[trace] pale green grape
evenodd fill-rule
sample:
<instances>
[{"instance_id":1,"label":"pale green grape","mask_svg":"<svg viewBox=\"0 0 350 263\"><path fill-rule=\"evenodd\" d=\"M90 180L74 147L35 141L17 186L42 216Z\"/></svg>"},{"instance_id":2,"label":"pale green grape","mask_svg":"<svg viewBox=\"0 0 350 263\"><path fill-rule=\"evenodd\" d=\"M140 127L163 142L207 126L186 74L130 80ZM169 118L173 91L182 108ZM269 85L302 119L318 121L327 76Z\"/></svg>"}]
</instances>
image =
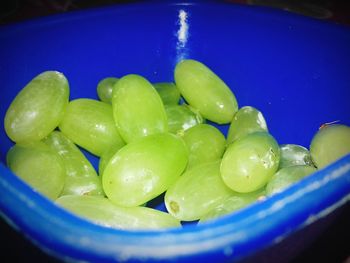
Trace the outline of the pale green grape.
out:
<instances>
[{"instance_id":1,"label":"pale green grape","mask_svg":"<svg viewBox=\"0 0 350 263\"><path fill-rule=\"evenodd\" d=\"M118 80L118 78L112 77L106 77L99 82L97 86L97 93L100 100L104 102L109 103L111 104L112 98L112 94L113 88L115 84Z\"/></svg>"},{"instance_id":2,"label":"pale green grape","mask_svg":"<svg viewBox=\"0 0 350 263\"><path fill-rule=\"evenodd\" d=\"M4 121L5 130L10 139L18 143L23 143L40 140L46 136L57 127L63 116L69 99L69 85L67 79L62 73L55 71L45 71L34 78L19 92L7 110Z\"/></svg>"},{"instance_id":3,"label":"pale green grape","mask_svg":"<svg viewBox=\"0 0 350 263\"><path fill-rule=\"evenodd\" d=\"M279 146L274 138L268 132L256 132L247 135L229 145L229 146L225 152L221 164L221 174L224 181L231 189L237 192L244 193L252 192L257 190L264 186L269 181L273 174L277 171L280 158L280 153Z\"/></svg>"},{"instance_id":4,"label":"pale green grape","mask_svg":"<svg viewBox=\"0 0 350 263\"><path fill-rule=\"evenodd\" d=\"M300 145L292 144L282 144L284 145L280 145L280 150L281 156L279 165L279 169L290 166L299 165L305 165L314 166L312 160L310 153L306 148Z\"/></svg>"},{"instance_id":5,"label":"pale green grape","mask_svg":"<svg viewBox=\"0 0 350 263\"><path fill-rule=\"evenodd\" d=\"M165 106L166 105L175 105L179 103L180 97L180 93L175 84L171 82L160 82L158 83L153 83L154 88L156 89L162 100Z\"/></svg>"},{"instance_id":6,"label":"pale green grape","mask_svg":"<svg viewBox=\"0 0 350 263\"><path fill-rule=\"evenodd\" d=\"M296 166L291 166L285 167L281 169L276 173L271 178L266 186L266 193L267 195L271 195L282 191L289 186L299 181L303 178L315 172L317 168L306 165L294 165Z\"/></svg>"},{"instance_id":7,"label":"pale green grape","mask_svg":"<svg viewBox=\"0 0 350 263\"><path fill-rule=\"evenodd\" d=\"M265 191L264 189L249 193L241 193L233 192L231 196L230 196L217 206L208 213L202 217L201 218L198 223L201 224L204 222L218 218L232 213L260 200L260 199L264 200L265 198Z\"/></svg>"},{"instance_id":8,"label":"pale green grape","mask_svg":"<svg viewBox=\"0 0 350 263\"><path fill-rule=\"evenodd\" d=\"M200 113L191 107L185 104L180 104L182 105L165 105L165 109L167 116L168 122L169 132L180 135L183 135L186 130L196 125L204 122L204 120Z\"/></svg>"},{"instance_id":9,"label":"pale green grape","mask_svg":"<svg viewBox=\"0 0 350 263\"><path fill-rule=\"evenodd\" d=\"M189 159L187 168L189 169L197 165L218 160L222 157L226 147L226 143L225 136L215 127L211 125L207 124L199 124L185 131L183 138L189 151Z\"/></svg>"},{"instance_id":10,"label":"pale green grape","mask_svg":"<svg viewBox=\"0 0 350 263\"><path fill-rule=\"evenodd\" d=\"M136 207L128 208L119 206L114 204L106 198L93 196L84 196L68 195L60 197L56 200L56 204L68 210L74 214L96 224L113 228L133 230L140 230L145 229L154 230L166 228L176 228L181 227L180 222L169 214L161 211L146 207Z\"/></svg>"},{"instance_id":11,"label":"pale green grape","mask_svg":"<svg viewBox=\"0 0 350 263\"><path fill-rule=\"evenodd\" d=\"M67 107L66 112L61 123L60 123L59 128L68 138L78 145L90 152L100 157L111 145L117 145L121 146L125 144L118 131L115 125L112 113L112 105L100 101L89 99L77 99L70 102Z\"/></svg>"},{"instance_id":12,"label":"pale green grape","mask_svg":"<svg viewBox=\"0 0 350 263\"><path fill-rule=\"evenodd\" d=\"M123 145L112 145L111 147L102 154L99 161L99 165L98 169L100 177L102 177L103 172L105 168L109 161L115 153L123 147Z\"/></svg>"},{"instance_id":13,"label":"pale green grape","mask_svg":"<svg viewBox=\"0 0 350 263\"><path fill-rule=\"evenodd\" d=\"M164 198L166 207L170 214L182 221L190 221L199 219L210 211L219 204L232 195L232 191L225 185L220 176L220 161L206 163L195 167L187 171L167 190Z\"/></svg>"},{"instance_id":14,"label":"pale green grape","mask_svg":"<svg viewBox=\"0 0 350 263\"><path fill-rule=\"evenodd\" d=\"M238 105L235 96L227 85L212 71L206 66L200 62L195 60L183 60L177 64L174 72L175 82L177 87L184 98L190 105L199 110L199 111L204 118L217 123L220 124L230 123L235 113L238 109Z\"/></svg>"},{"instance_id":15,"label":"pale green grape","mask_svg":"<svg viewBox=\"0 0 350 263\"><path fill-rule=\"evenodd\" d=\"M235 114L233 118L229 127L227 138L227 142L230 143L250 133L260 131L268 131L267 125L265 120L261 112L255 108L250 106L246 106L239 109Z\"/></svg>"},{"instance_id":16,"label":"pale green grape","mask_svg":"<svg viewBox=\"0 0 350 263\"><path fill-rule=\"evenodd\" d=\"M324 167L328 165L346 155L350 153L350 127L345 125L339 124L332 125L328 125L321 128L318 131L314 136L311 142L310 148L310 152L312 159L314 163L319 169Z\"/></svg>"},{"instance_id":17,"label":"pale green grape","mask_svg":"<svg viewBox=\"0 0 350 263\"><path fill-rule=\"evenodd\" d=\"M121 78L117 83L113 91L112 99L113 111L115 122L122 137L127 143L145 136L158 133L163 133L168 131L167 118L163 103L158 93L146 79L138 75L131 74Z\"/></svg>"},{"instance_id":18,"label":"pale green grape","mask_svg":"<svg viewBox=\"0 0 350 263\"><path fill-rule=\"evenodd\" d=\"M167 190L170 185L172 185L181 174L185 168L188 160L188 154L185 144L181 138L175 135L169 133L149 135L128 144L119 150L109 161L104 170L102 178L103 187L108 198L114 203L123 206L131 207L140 205L147 202Z\"/></svg>"},{"instance_id":19,"label":"pale green grape","mask_svg":"<svg viewBox=\"0 0 350 263\"><path fill-rule=\"evenodd\" d=\"M7 152L7 164L11 171L32 187L36 191L51 199L56 199L60 194L64 186L65 178L65 168L61 158L46 145L40 141L33 142L23 145L16 144Z\"/></svg>"},{"instance_id":20,"label":"pale green grape","mask_svg":"<svg viewBox=\"0 0 350 263\"><path fill-rule=\"evenodd\" d=\"M64 187L61 195L98 195L103 196L104 194L101 182L97 175L97 174L92 165L76 145L63 134L58 131L53 131L49 136L44 139L44 142L54 151L61 156L65 169L66 173L66 177Z\"/></svg>"}]
</instances>

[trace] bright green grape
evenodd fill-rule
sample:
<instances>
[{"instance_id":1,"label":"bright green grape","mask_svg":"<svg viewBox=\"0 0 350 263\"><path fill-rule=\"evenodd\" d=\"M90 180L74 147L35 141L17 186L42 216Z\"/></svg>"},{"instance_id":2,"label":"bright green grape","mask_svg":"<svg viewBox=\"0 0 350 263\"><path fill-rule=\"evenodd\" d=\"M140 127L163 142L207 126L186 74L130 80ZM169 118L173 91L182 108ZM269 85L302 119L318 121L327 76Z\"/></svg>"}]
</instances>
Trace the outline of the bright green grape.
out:
<instances>
[{"instance_id":1,"label":"bright green grape","mask_svg":"<svg viewBox=\"0 0 350 263\"><path fill-rule=\"evenodd\" d=\"M103 226L121 229L136 230L140 230L145 229L154 230L166 228L174 228L181 227L180 222L169 214L161 211L146 207L137 207L127 208L115 205L106 198L93 196L78 196L74 195L68 196L59 197L56 201L58 205L83 218L92 222Z\"/></svg>"},{"instance_id":2,"label":"bright green grape","mask_svg":"<svg viewBox=\"0 0 350 263\"><path fill-rule=\"evenodd\" d=\"M225 137L217 128L211 125L207 124L199 124L185 131L183 138L186 144L189 151L189 160L187 168L189 169L200 164L215 161L221 159L225 150L226 146L226 142Z\"/></svg>"},{"instance_id":3,"label":"bright green grape","mask_svg":"<svg viewBox=\"0 0 350 263\"><path fill-rule=\"evenodd\" d=\"M115 153L123 147L124 146L118 145L113 145L101 155L99 162L99 166L98 168L100 177L102 177L103 172L105 168L109 161Z\"/></svg>"},{"instance_id":4,"label":"bright green grape","mask_svg":"<svg viewBox=\"0 0 350 263\"><path fill-rule=\"evenodd\" d=\"M265 191L264 189L249 193L239 193L233 192L231 196L226 199L208 213L202 217L201 218L198 223L200 224L207 221L211 220L230 214L247 206L255 202L260 200L260 197L263 201L265 198Z\"/></svg>"},{"instance_id":5,"label":"bright green grape","mask_svg":"<svg viewBox=\"0 0 350 263\"><path fill-rule=\"evenodd\" d=\"M103 79L98 83L97 88L97 93L100 100L104 102L109 103L111 104L112 100L112 94L113 88L115 84L118 80L118 78L112 77L108 77Z\"/></svg>"},{"instance_id":6,"label":"bright green grape","mask_svg":"<svg viewBox=\"0 0 350 263\"><path fill-rule=\"evenodd\" d=\"M69 99L69 85L67 79L62 73L55 71L47 71L38 75L29 82L17 95L7 110L4 121L5 130L10 139L18 143L25 143L33 141L38 141L46 136L57 127L63 116Z\"/></svg>"},{"instance_id":7,"label":"bright green grape","mask_svg":"<svg viewBox=\"0 0 350 263\"><path fill-rule=\"evenodd\" d=\"M112 113L112 105L100 101L89 99L76 99L69 103L65 114L62 121L59 126L59 129L71 140L78 145L90 152L100 157L111 145L117 145L121 146L125 144L118 131L115 125Z\"/></svg>"},{"instance_id":8,"label":"bright green grape","mask_svg":"<svg viewBox=\"0 0 350 263\"><path fill-rule=\"evenodd\" d=\"M217 75L201 62L193 60L183 60L177 64L174 72L175 82L177 87L184 98L190 105L199 110L199 111L205 119L221 124L230 123L235 113L238 109L238 105L234 95L230 89Z\"/></svg>"},{"instance_id":9,"label":"bright green grape","mask_svg":"<svg viewBox=\"0 0 350 263\"><path fill-rule=\"evenodd\" d=\"M180 104L182 105L165 105L165 110L167 115L168 121L169 132L180 135L183 135L186 130L196 125L204 122L204 120L200 113L191 107L185 104Z\"/></svg>"},{"instance_id":10,"label":"bright green grape","mask_svg":"<svg viewBox=\"0 0 350 263\"><path fill-rule=\"evenodd\" d=\"M281 169L276 173L274 174L268 183L266 187L266 195L271 195L282 191L289 186L299 181L303 178L315 172L317 168L306 165L294 165L296 166L291 166L285 167Z\"/></svg>"},{"instance_id":11,"label":"bright green grape","mask_svg":"<svg viewBox=\"0 0 350 263\"><path fill-rule=\"evenodd\" d=\"M53 131L44 141L51 149L61 156L66 172L66 177L64 187L61 195L96 195L103 196L104 194L101 182L96 173L92 165L76 145L59 131Z\"/></svg>"},{"instance_id":12,"label":"bright green grape","mask_svg":"<svg viewBox=\"0 0 350 263\"><path fill-rule=\"evenodd\" d=\"M181 138L175 135L168 133L164 134L156 134L147 136L128 144L119 150L110 160L104 170L102 178L103 187L108 198L114 203L119 205L128 207L142 205L167 190L176 180L181 174L185 168L188 160L188 154L185 144Z\"/></svg>"},{"instance_id":13,"label":"bright green grape","mask_svg":"<svg viewBox=\"0 0 350 263\"><path fill-rule=\"evenodd\" d=\"M137 75L131 74L121 78L117 83L113 91L112 100L114 118L121 136L127 143L148 135L159 133L163 133L168 131L167 118L163 103L158 93L146 79Z\"/></svg>"},{"instance_id":14,"label":"bright green grape","mask_svg":"<svg viewBox=\"0 0 350 263\"><path fill-rule=\"evenodd\" d=\"M257 190L264 186L278 169L280 154L279 146L274 138L268 132L256 132L247 135L231 144L227 149L224 154L220 168L222 177L225 183L233 190L237 192L244 193L252 192Z\"/></svg>"},{"instance_id":15,"label":"bright green grape","mask_svg":"<svg viewBox=\"0 0 350 263\"><path fill-rule=\"evenodd\" d=\"M64 186L65 178L65 167L60 157L41 141L38 141L22 145L17 144L10 149L7 154L7 164L11 171L32 187L36 191L51 199L56 199L60 194Z\"/></svg>"},{"instance_id":16,"label":"bright green grape","mask_svg":"<svg viewBox=\"0 0 350 263\"><path fill-rule=\"evenodd\" d=\"M229 127L227 138L227 142L230 143L250 133L260 131L268 131L267 125L265 120L261 112L255 108L250 106L246 106L239 109L235 114L233 118Z\"/></svg>"},{"instance_id":17,"label":"bright green grape","mask_svg":"<svg viewBox=\"0 0 350 263\"><path fill-rule=\"evenodd\" d=\"M346 155L350 153L350 127L345 125L339 124L332 125L328 125L318 130L318 131L314 136L311 142L310 148L310 152L312 159L314 163L319 169L324 167L328 165Z\"/></svg>"},{"instance_id":18,"label":"bright green grape","mask_svg":"<svg viewBox=\"0 0 350 263\"><path fill-rule=\"evenodd\" d=\"M166 105L176 105L179 103L180 97L180 93L175 84L170 82L161 82L159 83L153 83L153 85L156 90L160 96L165 106Z\"/></svg>"},{"instance_id":19,"label":"bright green grape","mask_svg":"<svg viewBox=\"0 0 350 263\"><path fill-rule=\"evenodd\" d=\"M215 161L217 162L208 163L198 166L186 171L166 192L165 197L165 204L168 211L172 215L182 221L187 221L198 220L231 195L232 195L232 191L225 185L220 176L220 161Z\"/></svg>"},{"instance_id":20,"label":"bright green grape","mask_svg":"<svg viewBox=\"0 0 350 263\"><path fill-rule=\"evenodd\" d=\"M305 165L314 166L310 153L306 148L300 145L292 144L282 144L284 145L280 145L280 152L281 156L280 158L279 169L290 166L299 165Z\"/></svg>"}]
</instances>

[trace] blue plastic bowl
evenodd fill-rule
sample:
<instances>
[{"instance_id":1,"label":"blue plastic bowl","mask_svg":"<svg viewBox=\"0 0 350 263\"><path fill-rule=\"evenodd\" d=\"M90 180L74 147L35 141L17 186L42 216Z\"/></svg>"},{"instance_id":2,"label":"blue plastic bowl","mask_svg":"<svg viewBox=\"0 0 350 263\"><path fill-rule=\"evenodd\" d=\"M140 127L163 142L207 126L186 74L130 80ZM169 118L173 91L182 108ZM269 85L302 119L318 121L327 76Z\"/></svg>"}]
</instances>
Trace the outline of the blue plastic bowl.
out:
<instances>
[{"instance_id":1,"label":"blue plastic bowl","mask_svg":"<svg viewBox=\"0 0 350 263\"><path fill-rule=\"evenodd\" d=\"M121 76L131 73L140 74L152 81L172 81L175 63L184 58L192 58L203 62L216 72L231 88L237 97L240 106L249 105L257 107L265 115L271 134L281 143L296 143L308 147L313 135L322 123L337 120L350 126L350 29L345 27L271 9L220 3L171 4L167 3L143 3L115 6L54 16L1 27L0 32L0 74L1 92L0 115L2 121L10 103L20 89L35 76L45 70L57 70L63 72L69 80L71 89L71 99L82 97L97 98L96 87L99 80L107 76ZM1 146L0 183L0 215L10 224L46 252L67 261L106 262L120 261L141 262L175 261L182 262L223 262L240 260L269 247L277 246L281 242L330 216L350 199L350 159L349 155L291 187L282 193L231 215L201 226L187 225L183 228L158 232L126 231L105 228L80 219L66 212L35 192L15 176L5 165L5 156L12 143L7 137L2 126L0 133ZM96 167L97 159L89 154L90 159ZM226 134L228 126L219 126Z\"/></svg>"}]
</instances>

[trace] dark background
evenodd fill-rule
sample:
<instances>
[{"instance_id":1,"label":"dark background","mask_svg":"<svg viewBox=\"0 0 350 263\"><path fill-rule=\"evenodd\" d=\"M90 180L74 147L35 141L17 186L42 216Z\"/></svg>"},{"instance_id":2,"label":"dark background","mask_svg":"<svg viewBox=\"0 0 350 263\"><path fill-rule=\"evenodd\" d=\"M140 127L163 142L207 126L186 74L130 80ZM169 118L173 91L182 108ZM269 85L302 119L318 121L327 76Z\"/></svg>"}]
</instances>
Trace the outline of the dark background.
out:
<instances>
[{"instance_id":1,"label":"dark background","mask_svg":"<svg viewBox=\"0 0 350 263\"><path fill-rule=\"evenodd\" d=\"M262 262L277 263L281 262L298 263L308 262L343 263L350 263L350 202L342 208L337 210L330 218L322 219L319 224L308 229L302 233L295 233L292 237L278 245L277 248L268 248L253 257L247 259L243 262ZM0 25L4 25L37 17L106 5L117 4L122 4L128 2L136 2L138 1L88 0L83 1L73 0L50 1L48 0L21 0L14 1L0 1ZM322 0L318 1L264 0L227 0L227 2L256 5L264 5L289 11L323 20L328 20L332 22L350 26L350 1L332 1ZM34 246L21 235L8 226L3 220L0 220L0 245L2 253L1 257L10 256L9 262L59 262L59 261L47 255ZM305 243L306 238L305 233L314 231L319 232L316 239Z\"/></svg>"}]
</instances>

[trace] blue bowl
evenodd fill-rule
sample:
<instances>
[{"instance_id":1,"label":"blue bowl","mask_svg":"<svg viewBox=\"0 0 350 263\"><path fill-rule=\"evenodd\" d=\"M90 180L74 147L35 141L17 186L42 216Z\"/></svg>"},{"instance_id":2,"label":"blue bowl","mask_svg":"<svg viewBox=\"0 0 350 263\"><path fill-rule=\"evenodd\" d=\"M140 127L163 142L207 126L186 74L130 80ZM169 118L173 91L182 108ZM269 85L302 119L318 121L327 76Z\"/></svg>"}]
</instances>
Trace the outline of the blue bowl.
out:
<instances>
[{"instance_id":1,"label":"blue bowl","mask_svg":"<svg viewBox=\"0 0 350 263\"><path fill-rule=\"evenodd\" d=\"M0 76L1 90L0 119L3 120L6 110L17 93L32 78L43 71L56 70L63 72L69 80L71 89L71 99L83 97L97 98L96 87L99 80L107 76L119 77L131 73L141 74L152 82L173 81L173 71L177 62L184 58L198 59L210 67L230 86L237 98L240 106L251 105L261 110L265 116L271 133L280 143L296 143L308 147L314 134L322 123L337 120L350 126L350 29L345 27L271 9L220 3L145 3L114 6L53 16L0 27ZM163 261L186 262L232 262L244 259L268 248L276 247L285 240L330 216L350 199L350 159L349 155L289 188L283 192L231 215L199 226L189 224L180 229L172 229L159 232L145 231L124 231L105 228L80 219L59 208L18 179L5 165L6 152L13 144L6 135L2 126L0 133L1 146L0 153L0 215L13 227L46 252L65 261L108 262L156 262ZM98 159L86 153L96 168ZM227 126L218 126L223 132L227 133Z\"/></svg>"}]
</instances>

